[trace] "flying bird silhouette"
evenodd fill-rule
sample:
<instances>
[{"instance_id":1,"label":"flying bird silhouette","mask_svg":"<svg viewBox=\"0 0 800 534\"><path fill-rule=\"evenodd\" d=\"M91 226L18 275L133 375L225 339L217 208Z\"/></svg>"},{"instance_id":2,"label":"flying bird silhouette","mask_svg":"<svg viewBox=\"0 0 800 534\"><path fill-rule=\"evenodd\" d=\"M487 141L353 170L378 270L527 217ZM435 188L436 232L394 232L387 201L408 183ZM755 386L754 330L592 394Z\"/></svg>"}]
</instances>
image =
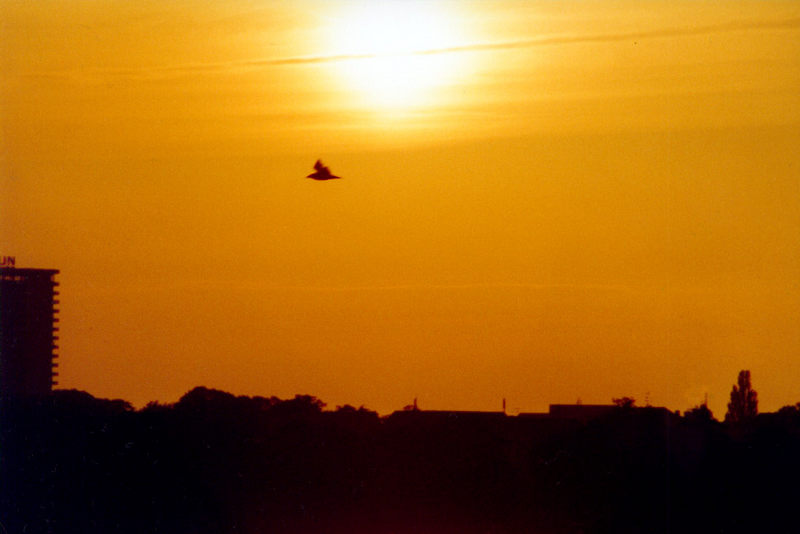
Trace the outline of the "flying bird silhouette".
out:
<instances>
[{"instance_id":1,"label":"flying bird silhouette","mask_svg":"<svg viewBox=\"0 0 800 534\"><path fill-rule=\"evenodd\" d=\"M316 180L321 180L340 179L339 176L332 175L328 167L322 164L323 163L318 159L314 165L315 172L306 177Z\"/></svg>"}]
</instances>

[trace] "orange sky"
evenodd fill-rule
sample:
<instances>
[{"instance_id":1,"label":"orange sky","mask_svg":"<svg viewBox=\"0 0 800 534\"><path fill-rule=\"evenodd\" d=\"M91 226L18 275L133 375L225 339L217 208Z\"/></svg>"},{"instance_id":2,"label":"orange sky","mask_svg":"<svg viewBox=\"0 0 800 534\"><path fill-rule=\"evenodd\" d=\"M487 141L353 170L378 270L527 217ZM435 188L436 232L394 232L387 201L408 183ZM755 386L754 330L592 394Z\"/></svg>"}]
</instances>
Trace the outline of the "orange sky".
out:
<instances>
[{"instance_id":1,"label":"orange sky","mask_svg":"<svg viewBox=\"0 0 800 534\"><path fill-rule=\"evenodd\" d=\"M22 266L61 269L61 386L135 402L172 401L197 384L241 394L314 394L333 406L348 403L388 412L418 399L421 408L498 410L504 396L511 411L539 411L556 402L605 403L623 394L682 411L700 403L707 391L714 415L721 417L739 369L750 369L764 411L800 400L800 2L528 2L376 3L212 1L68 2L0 2L0 142L0 251ZM319 156L345 179L328 183L303 179Z\"/></svg>"}]
</instances>

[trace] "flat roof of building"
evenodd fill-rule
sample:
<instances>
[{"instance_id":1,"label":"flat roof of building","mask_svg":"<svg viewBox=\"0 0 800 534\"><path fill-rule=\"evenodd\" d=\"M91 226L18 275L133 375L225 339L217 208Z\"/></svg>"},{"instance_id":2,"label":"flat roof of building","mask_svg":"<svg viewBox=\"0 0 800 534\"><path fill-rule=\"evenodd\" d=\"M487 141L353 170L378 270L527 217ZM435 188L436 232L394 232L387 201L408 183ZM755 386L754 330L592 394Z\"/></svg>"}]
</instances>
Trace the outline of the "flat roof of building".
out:
<instances>
[{"instance_id":1,"label":"flat roof of building","mask_svg":"<svg viewBox=\"0 0 800 534\"><path fill-rule=\"evenodd\" d=\"M10 267L0 267L0 272L3 276L7 276L11 275L16 276L51 276L60 272L59 270L55 269L22 268Z\"/></svg>"}]
</instances>

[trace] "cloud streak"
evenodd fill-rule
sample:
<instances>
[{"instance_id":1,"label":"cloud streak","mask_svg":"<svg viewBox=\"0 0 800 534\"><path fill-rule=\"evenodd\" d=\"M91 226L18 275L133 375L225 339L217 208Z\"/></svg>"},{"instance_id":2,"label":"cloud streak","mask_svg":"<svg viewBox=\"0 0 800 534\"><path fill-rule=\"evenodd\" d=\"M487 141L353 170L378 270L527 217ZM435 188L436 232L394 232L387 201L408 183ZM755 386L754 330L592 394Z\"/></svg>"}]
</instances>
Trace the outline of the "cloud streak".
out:
<instances>
[{"instance_id":1,"label":"cloud streak","mask_svg":"<svg viewBox=\"0 0 800 534\"><path fill-rule=\"evenodd\" d=\"M778 21L739 21L688 28L673 28L632 32L584 34L580 35L549 35L523 40L476 43L447 47L424 49L391 54L362 53L283 57L203 64L193 64L142 69L118 69L87 71L82 71L80 77L73 72L40 72L28 73L26 77L47 79L104 78L108 77L138 79L181 76L251 69L260 69L273 67L324 64L398 56L420 56L533 48L537 47L574 44L623 42L675 37L682 37L741 31L768 30L788 30L800 28L800 18Z\"/></svg>"},{"instance_id":2,"label":"cloud streak","mask_svg":"<svg viewBox=\"0 0 800 534\"><path fill-rule=\"evenodd\" d=\"M694 28L678 28L633 32L597 34L545 36L524 40L481 43L411 51L394 55L429 55L514 49L565 44L575 44L599 42L616 42L699 35L765 29L800 29L800 19L790 19L783 21L740 21L723 24L703 26ZM387 56L384 54L350 54L348 55L328 55L300 57L293 57L247 62L251 65L283 65L324 63L368 59Z\"/></svg>"}]
</instances>

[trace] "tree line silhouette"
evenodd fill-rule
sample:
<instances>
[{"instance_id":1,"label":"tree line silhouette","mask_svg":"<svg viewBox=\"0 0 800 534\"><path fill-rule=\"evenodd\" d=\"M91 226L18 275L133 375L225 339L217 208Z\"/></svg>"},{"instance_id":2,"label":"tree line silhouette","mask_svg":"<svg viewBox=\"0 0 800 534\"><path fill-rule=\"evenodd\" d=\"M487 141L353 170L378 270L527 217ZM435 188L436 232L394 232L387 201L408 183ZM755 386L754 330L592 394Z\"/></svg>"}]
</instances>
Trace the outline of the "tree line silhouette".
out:
<instances>
[{"instance_id":1,"label":"tree line silhouette","mask_svg":"<svg viewBox=\"0 0 800 534\"><path fill-rule=\"evenodd\" d=\"M318 398L301 394L291 399L238 396L198 386L173 404L152 403L137 411L126 401L98 399L78 390L58 391L43 399L3 399L0 411L0 522L8 533L403 533L482 533L769 532L793 525L800 489L800 403L773 413L757 414L757 399L747 372L733 389L727 420L719 423L704 404L680 415L662 408L638 407L626 396L607 415L587 420L513 417L492 413L403 411L384 417L363 407L341 406L329 411Z\"/></svg>"}]
</instances>

